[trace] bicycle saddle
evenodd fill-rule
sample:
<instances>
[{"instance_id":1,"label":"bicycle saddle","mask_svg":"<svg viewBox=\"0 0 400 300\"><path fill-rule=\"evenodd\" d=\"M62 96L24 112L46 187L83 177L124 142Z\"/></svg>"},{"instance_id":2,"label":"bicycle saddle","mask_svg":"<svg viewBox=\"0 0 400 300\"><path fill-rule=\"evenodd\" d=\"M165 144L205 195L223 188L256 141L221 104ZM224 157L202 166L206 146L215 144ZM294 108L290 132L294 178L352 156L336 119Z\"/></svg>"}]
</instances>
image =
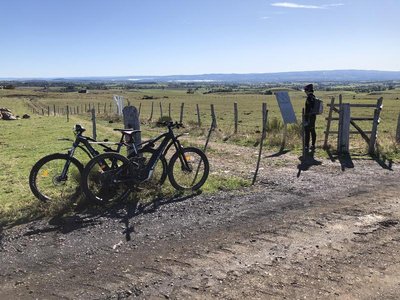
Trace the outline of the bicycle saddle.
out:
<instances>
[{"instance_id":1,"label":"bicycle saddle","mask_svg":"<svg viewBox=\"0 0 400 300\"><path fill-rule=\"evenodd\" d=\"M137 132L141 132L141 130L125 129L113 129L114 131L118 131L124 134L128 135L132 135L132 134Z\"/></svg>"}]
</instances>

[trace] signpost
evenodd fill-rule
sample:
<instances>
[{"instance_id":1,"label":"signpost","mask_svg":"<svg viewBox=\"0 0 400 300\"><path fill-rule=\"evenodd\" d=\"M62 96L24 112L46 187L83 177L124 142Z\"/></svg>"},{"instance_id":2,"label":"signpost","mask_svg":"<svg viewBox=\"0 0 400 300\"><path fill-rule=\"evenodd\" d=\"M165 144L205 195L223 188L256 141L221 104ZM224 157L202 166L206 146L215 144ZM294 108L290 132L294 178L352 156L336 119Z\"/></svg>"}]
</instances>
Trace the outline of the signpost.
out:
<instances>
[{"instance_id":1,"label":"signpost","mask_svg":"<svg viewBox=\"0 0 400 300\"><path fill-rule=\"evenodd\" d=\"M282 92L276 92L275 95L285 124L288 124L297 123L297 121L293 108L288 92L284 91L280 91Z\"/></svg>"},{"instance_id":2,"label":"signpost","mask_svg":"<svg viewBox=\"0 0 400 300\"><path fill-rule=\"evenodd\" d=\"M122 115L123 114L124 100L122 96L114 95L114 98L113 96L115 103L116 101L117 109L117 113L118 115Z\"/></svg>"},{"instance_id":3,"label":"signpost","mask_svg":"<svg viewBox=\"0 0 400 300\"><path fill-rule=\"evenodd\" d=\"M284 91L280 91L275 93L276 98L279 106L284 123L284 129L282 145L280 151L283 151L285 147L286 140L287 134L287 124L297 123L297 121L291 101L288 92Z\"/></svg>"}]
</instances>

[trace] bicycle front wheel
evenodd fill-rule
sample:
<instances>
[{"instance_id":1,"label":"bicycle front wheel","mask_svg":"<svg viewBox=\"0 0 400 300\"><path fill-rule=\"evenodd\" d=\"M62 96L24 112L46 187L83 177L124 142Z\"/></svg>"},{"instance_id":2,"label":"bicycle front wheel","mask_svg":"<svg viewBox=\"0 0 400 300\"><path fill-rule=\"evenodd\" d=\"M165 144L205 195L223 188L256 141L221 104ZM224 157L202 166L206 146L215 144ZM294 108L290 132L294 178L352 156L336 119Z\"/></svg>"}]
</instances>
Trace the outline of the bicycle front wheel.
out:
<instances>
[{"instance_id":1,"label":"bicycle front wheel","mask_svg":"<svg viewBox=\"0 0 400 300\"><path fill-rule=\"evenodd\" d=\"M130 178L132 166L129 160L125 157L116 153L105 153L97 156L90 160L84 169L81 183L83 192L89 200L102 204L112 201L117 201L126 197L130 191Z\"/></svg>"},{"instance_id":2,"label":"bicycle front wheel","mask_svg":"<svg viewBox=\"0 0 400 300\"><path fill-rule=\"evenodd\" d=\"M168 176L171 183L174 188L178 190L197 190L203 186L206 181L208 177L209 171L209 163L207 158L205 154L200 149L192 147L182 148L181 151L177 151L171 158L168 168Z\"/></svg>"},{"instance_id":3,"label":"bicycle front wheel","mask_svg":"<svg viewBox=\"0 0 400 300\"><path fill-rule=\"evenodd\" d=\"M60 200L68 200L75 201L81 193L80 184L81 175L84 167L78 160L65 154L56 153L44 157L35 163L30 172L29 179L29 185L32 192L38 199L44 202L56 202ZM65 176L62 176L63 170L66 171Z\"/></svg>"}]
</instances>

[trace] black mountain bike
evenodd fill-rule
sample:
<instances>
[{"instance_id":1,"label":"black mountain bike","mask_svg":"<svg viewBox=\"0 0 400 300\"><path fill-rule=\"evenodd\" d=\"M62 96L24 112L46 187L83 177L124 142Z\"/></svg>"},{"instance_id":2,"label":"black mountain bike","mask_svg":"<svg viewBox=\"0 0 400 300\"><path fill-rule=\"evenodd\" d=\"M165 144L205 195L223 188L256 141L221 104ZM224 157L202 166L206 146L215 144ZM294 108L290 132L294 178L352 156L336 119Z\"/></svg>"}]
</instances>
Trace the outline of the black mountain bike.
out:
<instances>
[{"instance_id":1,"label":"black mountain bike","mask_svg":"<svg viewBox=\"0 0 400 300\"><path fill-rule=\"evenodd\" d=\"M151 179L157 162L165 156L169 149L174 145L175 151L170 160L167 169L168 177L173 187L178 190L197 190L203 186L207 179L209 172L209 163L207 157L200 149L192 147L183 148L178 138L183 135L174 135L173 128L184 127L179 123L166 122L161 124L167 126L167 131L149 142L153 145L159 140L159 146L155 149L148 161L140 161L115 153L105 153L95 157L88 162L83 172L81 186L86 197L94 201L102 203L119 200L125 197L138 185Z\"/></svg>"},{"instance_id":2,"label":"black mountain bike","mask_svg":"<svg viewBox=\"0 0 400 300\"><path fill-rule=\"evenodd\" d=\"M119 142L109 142L106 140L103 142L99 142L89 137L83 135L86 129L77 123L73 129L75 136L75 140L65 138L59 139L61 140L74 142L73 143L67 154L57 153L45 156L35 163L31 170L29 177L29 185L32 192L38 199L44 202L51 201L57 201L63 199L76 200L81 193L80 183L82 174L84 169L84 165L79 160L74 157L77 147L82 150L91 158L98 156L99 152L92 146L93 144L101 146L106 153L119 153L123 146L128 146L132 151L129 157L133 160L145 160L151 157L154 152L151 141L147 141L140 144L141 149L137 150L133 142L133 134L138 130L126 129L115 129L113 130L121 132L121 138ZM167 176L167 162L164 156L160 156L160 162L155 170L155 174L152 183L157 184L163 184ZM115 150L109 146L116 146Z\"/></svg>"}]
</instances>

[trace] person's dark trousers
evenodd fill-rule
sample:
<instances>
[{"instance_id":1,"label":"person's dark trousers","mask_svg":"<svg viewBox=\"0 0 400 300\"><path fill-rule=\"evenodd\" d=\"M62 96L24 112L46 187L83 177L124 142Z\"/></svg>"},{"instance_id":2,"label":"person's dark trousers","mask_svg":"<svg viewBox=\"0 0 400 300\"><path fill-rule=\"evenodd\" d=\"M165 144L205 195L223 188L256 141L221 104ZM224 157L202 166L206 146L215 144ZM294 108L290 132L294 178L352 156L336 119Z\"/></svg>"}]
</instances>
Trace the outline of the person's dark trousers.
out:
<instances>
[{"instance_id":1,"label":"person's dark trousers","mask_svg":"<svg viewBox=\"0 0 400 300\"><path fill-rule=\"evenodd\" d=\"M305 146L308 150L310 142L310 136L311 134L312 142L312 146L315 147L316 139L316 133L315 129L316 115L306 115L305 118L306 125L305 128Z\"/></svg>"}]
</instances>

